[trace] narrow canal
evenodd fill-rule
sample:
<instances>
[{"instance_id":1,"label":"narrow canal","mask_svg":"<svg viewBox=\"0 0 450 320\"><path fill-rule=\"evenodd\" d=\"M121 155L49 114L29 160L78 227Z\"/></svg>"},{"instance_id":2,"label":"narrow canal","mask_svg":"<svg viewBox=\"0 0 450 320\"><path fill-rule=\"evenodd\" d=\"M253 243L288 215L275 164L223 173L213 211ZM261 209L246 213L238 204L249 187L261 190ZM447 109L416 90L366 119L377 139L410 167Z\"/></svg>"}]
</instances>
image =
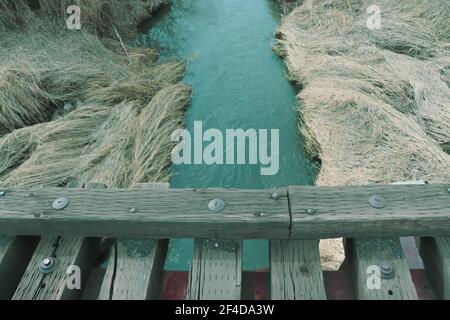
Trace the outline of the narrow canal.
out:
<instances>
[{"instance_id":1,"label":"narrow canal","mask_svg":"<svg viewBox=\"0 0 450 320\"><path fill-rule=\"evenodd\" d=\"M187 60L187 73L183 81L193 87L193 101L186 115L186 123L188 131L194 133L194 122L202 120L203 130L214 128L225 133L225 129L279 129L279 169L276 175L261 175L260 165L172 165L171 188L254 188L258 189L294 185L309 185L313 183L313 166L304 153L298 129L298 121L296 107L296 91L287 80L283 61L271 51L275 31L280 22L281 13L274 0L173 0L171 5L161 10L148 27L148 31L137 39L139 45L157 45L163 47L161 60L180 58ZM244 241L243 266L245 270L263 269L268 267L268 242L264 240ZM189 270L193 249L193 240L171 240L166 270Z\"/></svg>"}]
</instances>

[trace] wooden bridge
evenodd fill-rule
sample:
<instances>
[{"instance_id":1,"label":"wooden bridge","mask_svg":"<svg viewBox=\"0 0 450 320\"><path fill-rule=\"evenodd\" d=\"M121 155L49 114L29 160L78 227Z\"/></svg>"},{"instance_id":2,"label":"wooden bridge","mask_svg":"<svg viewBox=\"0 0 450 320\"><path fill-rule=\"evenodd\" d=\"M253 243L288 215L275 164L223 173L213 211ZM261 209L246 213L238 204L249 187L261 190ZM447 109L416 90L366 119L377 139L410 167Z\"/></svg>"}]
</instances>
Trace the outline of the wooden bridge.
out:
<instances>
[{"instance_id":1,"label":"wooden bridge","mask_svg":"<svg viewBox=\"0 0 450 320\"><path fill-rule=\"evenodd\" d=\"M108 189L98 184L82 184L72 179L66 188L0 189L0 295L0 299L148 299L170 298L169 290L181 291L177 298L200 299L236 299L247 298L286 299L326 299L343 298L366 299L401 299L450 298L450 185L376 185L361 187L294 187L272 190L245 190L217 189L199 190L169 189L167 184L142 184L133 189ZM176 285L166 282L173 274L163 270L169 241L175 238L196 238L191 270ZM257 275L242 271L242 239L270 239L270 269ZM340 272L322 272L318 239L345 237L346 260ZM413 236L420 240L420 254L425 269L410 270L399 237ZM79 267L82 275L82 289L69 289L67 279L71 265ZM379 270L380 281L368 284L373 271ZM255 286L254 277L266 279ZM264 294L253 294L257 289ZM105 260L103 269L98 265Z\"/></svg>"}]
</instances>

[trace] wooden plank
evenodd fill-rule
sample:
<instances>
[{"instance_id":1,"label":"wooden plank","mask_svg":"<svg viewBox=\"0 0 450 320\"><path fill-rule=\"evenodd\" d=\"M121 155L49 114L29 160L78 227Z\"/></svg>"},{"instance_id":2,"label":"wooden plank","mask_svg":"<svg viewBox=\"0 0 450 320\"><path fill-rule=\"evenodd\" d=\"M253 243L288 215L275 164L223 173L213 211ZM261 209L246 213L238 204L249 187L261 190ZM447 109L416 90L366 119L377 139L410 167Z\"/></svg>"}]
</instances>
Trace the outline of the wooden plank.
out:
<instances>
[{"instance_id":1,"label":"wooden plank","mask_svg":"<svg viewBox=\"0 0 450 320\"><path fill-rule=\"evenodd\" d=\"M348 187L289 187L289 200L291 208L292 221L291 238L300 239L318 239L348 237L392 237L420 235L449 235L450 229L450 196L445 185L375 185L363 187L352 186ZM369 204L369 198L373 195L380 195L385 199L386 207L378 209L373 207ZM307 214L308 209L313 209L314 215Z\"/></svg>"},{"instance_id":2,"label":"wooden plank","mask_svg":"<svg viewBox=\"0 0 450 320\"><path fill-rule=\"evenodd\" d=\"M194 254L189 276L189 280L187 298L191 300L240 300L242 292L242 255L243 241L229 240L224 241L197 239L194 245ZM287 190L277 190L278 199L271 199L271 202L280 202L287 198ZM255 216L264 216L264 211L256 211Z\"/></svg>"},{"instance_id":3,"label":"wooden plank","mask_svg":"<svg viewBox=\"0 0 450 320\"><path fill-rule=\"evenodd\" d=\"M360 300L417 300L418 298L411 276L406 259L405 260L399 238L393 238L391 239L346 239L346 249L347 265L350 269L350 272L355 290L356 298ZM394 268L393 278L387 279L379 277L381 268L376 271L384 262L389 262ZM379 285L377 287L377 281L374 277L378 277Z\"/></svg>"},{"instance_id":4,"label":"wooden plank","mask_svg":"<svg viewBox=\"0 0 450 320\"><path fill-rule=\"evenodd\" d=\"M150 192L146 190L95 190L41 189L33 190L34 197L26 197L28 190L7 190L0 213L0 234L48 235L133 237L166 238L275 239L288 239L288 229L292 239L311 239L345 237L437 236L450 235L450 194L445 185L399 185L383 186L375 185L366 187L290 187L289 192L289 205L286 196L276 200L271 198L272 190L161 190ZM63 210L55 210L50 206L54 199L63 195L70 199L70 206ZM220 213L210 212L208 202L216 198L224 199L226 208ZM383 196L387 205L380 210L369 205L369 197L375 194ZM307 209L314 209L315 215L308 215Z\"/></svg>"},{"instance_id":5,"label":"wooden plank","mask_svg":"<svg viewBox=\"0 0 450 320\"><path fill-rule=\"evenodd\" d=\"M16 291L13 297L14 300L49 300L80 299L82 294L97 253L97 249L100 239L98 238L79 238L55 236L42 238ZM67 280L70 275L69 271L72 266L78 267L81 273L81 288L70 288L67 284ZM51 273L45 274L39 270L39 265L44 258L53 257L57 261L55 269ZM84 187L91 189L101 189L107 187L101 184L91 183ZM80 186L83 184L73 179L68 182L67 187Z\"/></svg>"},{"instance_id":6,"label":"wooden plank","mask_svg":"<svg viewBox=\"0 0 450 320\"><path fill-rule=\"evenodd\" d=\"M162 240L118 239L113 253L108 265L102 284L99 296L99 300L138 300L157 299L160 291L160 287L162 279L164 263L168 245L168 241Z\"/></svg>"},{"instance_id":7,"label":"wooden plank","mask_svg":"<svg viewBox=\"0 0 450 320\"><path fill-rule=\"evenodd\" d=\"M102 283L99 298L101 300L137 300L158 299L162 280L164 265L168 247L168 240L124 239L117 239ZM142 184L136 187L144 189L160 190L169 188L169 184L165 183L150 183L146 184Z\"/></svg>"},{"instance_id":8,"label":"wooden plank","mask_svg":"<svg viewBox=\"0 0 450 320\"><path fill-rule=\"evenodd\" d=\"M421 238L420 243L420 254L423 260L428 278L430 279L432 286L439 298L447 300L450 300L450 237L437 237L435 238Z\"/></svg>"},{"instance_id":9,"label":"wooden plank","mask_svg":"<svg viewBox=\"0 0 450 320\"><path fill-rule=\"evenodd\" d=\"M187 299L192 300L240 300L241 294L242 272L242 241L233 241L195 240L194 255L190 272L189 279Z\"/></svg>"},{"instance_id":10,"label":"wooden plank","mask_svg":"<svg viewBox=\"0 0 450 320\"><path fill-rule=\"evenodd\" d=\"M270 240L270 261L271 283L271 298L274 300L327 300L325 289L323 274L321 266L318 240L291 240L287 241L277 240Z\"/></svg>"},{"instance_id":11,"label":"wooden plank","mask_svg":"<svg viewBox=\"0 0 450 320\"><path fill-rule=\"evenodd\" d=\"M0 237L0 244L0 300L7 300L11 299L24 273L34 251L39 241L39 237L25 237L19 236L17 237Z\"/></svg>"},{"instance_id":12,"label":"wooden plank","mask_svg":"<svg viewBox=\"0 0 450 320\"><path fill-rule=\"evenodd\" d=\"M91 238L48 237L41 240L13 297L14 300L51 300L78 299L80 298L91 267L94 259L93 253L94 253L98 244L98 239ZM75 289L70 290L67 284L67 271L70 266L78 266L81 271L81 290ZM46 274L42 273L38 267L42 260L48 257L55 257L57 261L56 267L53 272Z\"/></svg>"},{"instance_id":13,"label":"wooden plank","mask_svg":"<svg viewBox=\"0 0 450 320\"><path fill-rule=\"evenodd\" d=\"M23 190L8 190L0 211L0 234L34 234L77 236L129 237L135 238L148 237L157 239L172 238L252 238L287 238L290 222L287 197L275 200L270 197L274 191L266 190L180 190L176 189L164 190L127 190L35 189L33 198L24 196L31 191ZM223 199L226 204L225 208L220 214L208 210L208 203L215 198ZM58 197L67 197L70 201L69 206L63 210L53 210L51 204Z\"/></svg>"}]
</instances>

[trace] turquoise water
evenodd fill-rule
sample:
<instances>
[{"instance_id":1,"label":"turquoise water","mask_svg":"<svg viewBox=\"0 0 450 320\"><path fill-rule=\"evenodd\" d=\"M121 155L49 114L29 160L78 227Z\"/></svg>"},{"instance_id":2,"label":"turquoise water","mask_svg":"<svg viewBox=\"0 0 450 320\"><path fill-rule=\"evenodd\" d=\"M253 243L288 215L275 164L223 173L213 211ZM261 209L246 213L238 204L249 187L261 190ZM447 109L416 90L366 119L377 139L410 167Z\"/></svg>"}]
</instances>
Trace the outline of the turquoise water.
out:
<instances>
[{"instance_id":1,"label":"turquoise water","mask_svg":"<svg viewBox=\"0 0 450 320\"><path fill-rule=\"evenodd\" d=\"M298 129L296 90L286 79L283 62L271 49L275 31L280 22L280 12L272 0L173 0L171 6L161 10L148 29L138 40L138 44L150 45L154 44L162 47L162 60L176 58L181 58L187 60L187 73L183 81L193 87L193 101L186 115L187 129L193 134L194 121L203 121L203 129L215 128L223 132L227 129L279 129L279 170L276 175L262 176L258 165L172 165L171 188L212 188L216 187L237 188L254 188L258 189L294 185L309 185L313 183L314 172L312 163L304 153ZM166 270L189 270L193 249L193 240L171 240ZM264 240L244 241L244 257L243 266L245 270L263 269L268 267L268 242Z\"/></svg>"}]
</instances>

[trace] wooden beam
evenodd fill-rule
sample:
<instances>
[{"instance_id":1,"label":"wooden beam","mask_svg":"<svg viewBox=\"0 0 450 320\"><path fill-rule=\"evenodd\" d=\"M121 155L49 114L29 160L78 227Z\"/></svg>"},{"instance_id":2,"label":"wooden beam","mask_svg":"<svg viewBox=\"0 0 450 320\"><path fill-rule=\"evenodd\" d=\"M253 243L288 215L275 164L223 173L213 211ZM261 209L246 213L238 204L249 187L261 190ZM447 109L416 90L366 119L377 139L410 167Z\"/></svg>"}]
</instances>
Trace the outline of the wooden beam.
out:
<instances>
[{"instance_id":1,"label":"wooden beam","mask_svg":"<svg viewBox=\"0 0 450 320\"><path fill-rule=\"evenodd\" d=\"M80 298L89 274L89 270L92 265L94 258L92 254L95 251L98 244L98 239L90 238L48 237L41 240L15 293L13 297L14 300L63 300L67 299L71 300ZM72 289L67 286L68 270L69 266L78 266L81 271L81 289ZM55 257L57 262L54 271L48 274L42 273L38 268L41 261L48 257Z\"/></svg>"},{"instance_id":2,"label":"wooden beam","mask_svg":"<svg viewBox=\"0 0 450 320\"><path fill-rule=\"evenodd\" d=\"M450 194L446 185L397 185L385 186L376 185L365 187L289 187L289 204L287 198L272 199L271 195L278 190L150 190L93 190L39 189L33 190L33 197L28 196L30 190L7 190L0 209L0 234L49 235L131 237L165 238L288 239L290 234L291 239L311 239L345 237L435 236L450 235ZM214 213L208 209L208 203L215 198L223 199L227 205L221 213ZM54 210L51 206L53 200L62 196L69 197L70 205L65 210ZM368 204L371 195L380 195L385 199L386 207L378 209ZM309 208L315 214L307 214Z\"/></svg>"},{"instance_id":3,"label":"wooden beam","mask_svg":"<svg viewBox=\"0 0 450 320\"><path fill-rule=\"evenodd\" d=\"M356 297L359 300L417 300L418 298L406 260L404 257L399 238L394 238L390 239L345 239L346 255L346 263L351 275ZM381 273L381 265L386 262L390 263L393 267L392 278L387 279L380 277Z\"/></svg>"},{"instance_id":4,"label":"wooden beam","mask_svg":"<svg viewBox=\"0 0 450 320\"><path fill-rule=\"evenodd\" d=\"M363 187L352 186L346 187L289 187L289 194L292 219L291 238L298 239L320 239L346 237L393 237L421 235L450 235L450 194L446 185L374 185ZM369 203L369 198L374 195L380 195L385 200L385 208L374 208Z\"/></svg>"},{"instance_id":5,"label":"wooden beam","mask_svg":"<svg viewBox=\"0 0 450 320\"><path fill-rule=\"evenodd\" d=\"M324 284L323 272L321 266L318 240L292 240L288 241L274 240L270 240L270 264L271 286L271 298L274 300L327 300Z\"/></svg>"},{"instance_id":6,"label":"wooden beam","mask_svg":"<svg viewBox=\"0 0 450 320\"><path fill-rule=\"evenodd\" d=\"M19 236L17 237L4 237L0 238L0 300L7 300L11 299L25 271L33 253L39 241L39 237L23 237Z\"/></svg>"},{"instance_id":7,"label":"wooden beam","mask_svg":"<svg viewBox=\"0 0 450 320\"><path fill-rule=\"evenodd\" d=\"M55 236L42 238L20 283L13 297L14 300L63 300L68 299L72 300L81 298L97 253L100 238L80 238ZM73 271L68 268L73 266L77 267L81 274L80 288L72 288L67 285L67 280ZM55 268L51 273L43 273L39 268L40 262L49 257L56 259ZM83 183L75 179L70 179L67 184L67 188L84 186ZM107 187L102 184L92 183L87 183L84 188L91 189L103 189ZM34 192L28 195L32 194L34 197Z\"/></svg>"},{"instance_id":8,"label":"wooden beam","mask_svg":"<svg viewBox=\"0 0 450 320\"><path fill-rule=\"evenodd\" d=\"M450 300L450 237L438 237L436 238L421 238L420 247L420 254L424 262L426 273L435 291L439 298L447 300Z\"/></svg>"},{"instance_id":9,"label":"wooden beam","mask_svg":"<svg viewBox=\"0 0 450 320\"><path fill-rule=\"evenodd\" d=\"M176 189L164 190L109 190L35 189L32 197L26 197L30 190L8 190L0 209L0 234L35 234L83 236L128 237L138 238L147 237L159 239L174 238L264 238L267 236L277 238L287 238L290 221L287 198L273 200L271 190L180 190ZM52 210L52 202L58 197L67 197L70 201L69 206L63 210ZM218 213L210 211L208 207L209 202L217 198L225 200L225 209Z\"/></svg>"},{"instance_id":10,"label":"wooden beam","mask_svg":"<svg viewBox=\"0 0 450 320\"><path fill-rule=\"evenodd\" d=\"M216 299L223 300L240 300L242 287L242 262L243 242L234 240L219 241L215 240L202 240L196 239L194 246L194 254L192 264L189 275L189 280L187 298L193 300L212 300ZM277 190L277 199L271 199L271 202L287 198L287 189ZM265 211L257 211L255 216L263 217Z\"/></svg>"},{"instance_id":11,"label":"wooden beam","mask_svg":"<svg viewBox=\"0 0 450 320\"><path fill-rule=\"evenodd\" d=\"M139 300L158 299L161 285L164 265L168 247L168 240L128 239L122 239L116 240L101 287L99 297L100 300ZM169 183L147 183L137 185L136 188L157 190L168 189Z\"/></svg>"},{"instance_id":12,"label":"wooden beam","mask_svg":"<svg viewBox=\"0 0 450 320\"><path fill-rule=\"evenodd\" d=\"M168 246L168 241L163 240L118 239L108 265L101 287L98 300L157 300L159 296L164 264Z\"/></svg>"},{"instance_id":13,"label":"wooden beam","mask_svg":"<svg viewBox=\"0 0 450 320\"><path fill-rule=\"evenodd\" d=\"M225 241L203 240L195 240L194 255L190 272L189 279L187 299L190 300L240 300L241 295L242 273L242 241Z\"/></svg>"}]
</instances>

